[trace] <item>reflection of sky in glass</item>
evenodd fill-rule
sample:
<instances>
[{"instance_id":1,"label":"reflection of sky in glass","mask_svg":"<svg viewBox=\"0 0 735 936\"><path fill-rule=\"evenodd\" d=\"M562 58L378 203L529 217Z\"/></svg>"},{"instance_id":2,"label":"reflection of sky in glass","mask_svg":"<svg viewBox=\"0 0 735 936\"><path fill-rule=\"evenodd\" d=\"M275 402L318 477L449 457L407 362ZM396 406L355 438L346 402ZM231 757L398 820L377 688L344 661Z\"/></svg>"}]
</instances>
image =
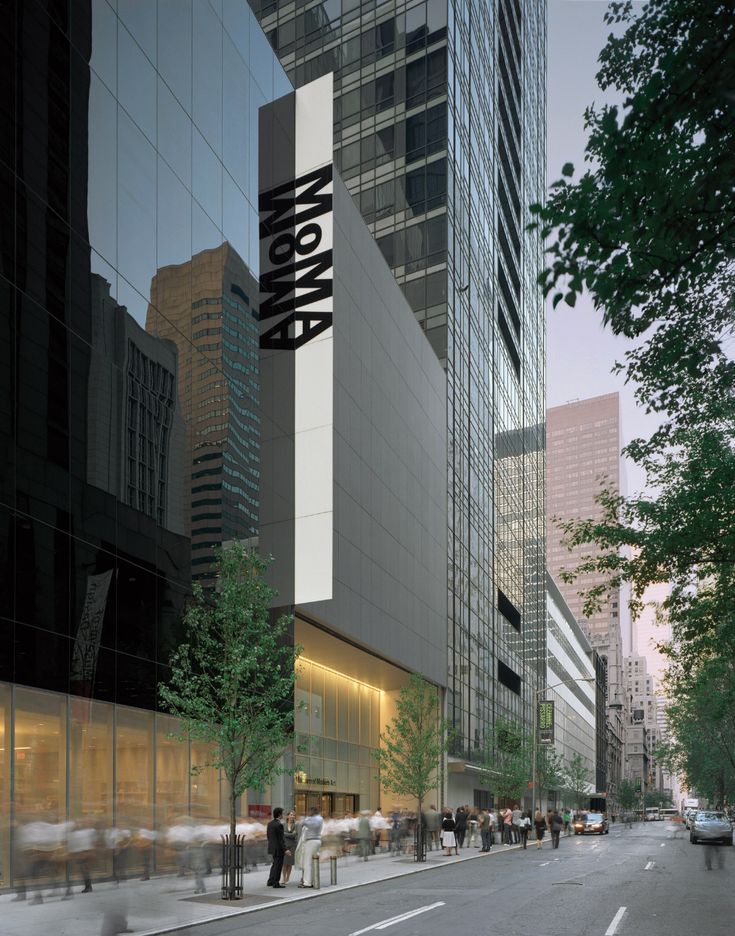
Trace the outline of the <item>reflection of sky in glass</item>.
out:
<instances>
[{"instance_id":1,"label":"reflection of sky in glass","mask_svg":"<svg viewBox=\"0 0 735 936\"><path fill-rule=\"evenodd\" d=\"M152 278L160 267L184 263L200 252L228 241L254 274L258 272L257 201L257 110L264 104L292 89L245 0L228 0L215 4L170 0L146 4L120 0L119 20L105 0L92 0L93 42L89 108L89 172L88 217L93 269L110 282L112 295L144 326Z\"/></svg>"}]
</instances>

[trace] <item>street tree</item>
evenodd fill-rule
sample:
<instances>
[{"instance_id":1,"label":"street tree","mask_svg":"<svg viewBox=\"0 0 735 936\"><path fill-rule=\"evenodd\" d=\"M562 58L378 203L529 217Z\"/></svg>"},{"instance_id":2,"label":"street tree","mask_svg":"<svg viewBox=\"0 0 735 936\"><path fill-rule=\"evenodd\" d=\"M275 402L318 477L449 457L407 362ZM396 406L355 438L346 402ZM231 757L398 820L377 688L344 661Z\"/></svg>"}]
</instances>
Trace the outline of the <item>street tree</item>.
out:
<instances>
[{"instance_id":1,"label":"street tree","mask_svg":"<svg viewBox=\"0 0 735 936\"><path fill-rule=\"evenodd\" d=\"M601 519L568 521L563 527L569 546L596 545L581 566L564 574L567 582L583 571L603 572L607 584L586 594L585 614L595 611L609 586L631 581L636 611L646 585L665 580L689 588L735 562L735 510L730 492L735 481L735 362L728 352L735 324L735 169L735 99L726 91L735 81L735 21L730 4L717 0L652 0L641 8L630 3L611 3L605 18L612 31L599 57L598 85L615 103L589 107L584 116L588 134L585 171L578 175L571 164L565 165L545 204L532 206L535 224L548 239L549 263L540 280L551 301L572 304L587 290L606 328L635 342L617 368L634 387L639 406L660 416L661 426L648 438L635 439L624 453L644 470L649 494L623 498L608 489L600 491Z\"/></svg>"},{"instance_id":2,"label":"street tree","mask_svg":"<svg viewBox=\"0 0 735 936\"><path fill-rule=\"evenodd\" d=\"M629 813L635 810L640 801L640 792L636 790L631 780L627 779L622 779L618 785L617 790L617 800L622 810Z\"/></svg>"},{"instance_id":3,"label":"street tree","mask_svg":"<svg viewBox=\"0 0 735 936\"><path fill-rule=\"evenodd\" d=\"M543 744L538 744L536 754L536 771L537 783L539 790L559 792L565 787L565 770L563 757L557 754L551 746Z\"/></svg>"},{"instance_id":4,"label":"street tree","mask_svg":"<svg viewBox=\"0 0 735 936\"><path fill-rule=\"evenodd\" d=\"M527 788L532 775L531 752L530 740L517 723L509 719L499 718L496 722L493 731L487 738L480 752L479 765L482 771L478 778L480 783L485 786L499 798L511 800L519 800Z\"/></svg>"},{"instance_id":5,"label":"street tree","mask_svg":"<svg viewBox=\"0 0 735 936\"><path fill-rule=\"evenodd\" d=\"M266 562L245 545L237 543L218 552L216 562L216 588L206 591L195 582L192 600L184 615L185 641L170 655L170 676L157 687L162 707L181 720L182 738L199 741L210 754L192 768L195 773L208 766L221 770L229 787L230 841L228 899L235 898L235 866L233 862L238 800L248 788L265 788L284 769L279 762L294 733L294 685L297 650L288 639L289 617L284 615L273 621L269 608L275 593L265 582Z\"/></svg>"},{"instance_id":6,"label":"street tree","mask_svg":"<svg viewBox=\"0 0 735 936\"><path fill-rule=\"evenodd\" d=\"M586 760L580 753L576 753L567 760L564 766L564 787L571 797L576 809L582 809L585 800L589 800L589 790L592 777L591 771L588 769Z\"/></svg>"},{"instance_id":7,"label":"street tree","mask_svg":"<svg viewBox=\"0 0 735 936\"><path fill-rule=\"evenodd\" d=\"M423 823L421 819L424 801L428 793L436 787L443 757L447 747L447 722L441 716L438 690L420 675L413 673L396 698L396 714L380 736L380 748L373 753L379 770L379 781L384 790L391 791L399 796L411 797L417 800L417 834L418 838L417 861L423 857Z\"/></svg>"}]
</instances>

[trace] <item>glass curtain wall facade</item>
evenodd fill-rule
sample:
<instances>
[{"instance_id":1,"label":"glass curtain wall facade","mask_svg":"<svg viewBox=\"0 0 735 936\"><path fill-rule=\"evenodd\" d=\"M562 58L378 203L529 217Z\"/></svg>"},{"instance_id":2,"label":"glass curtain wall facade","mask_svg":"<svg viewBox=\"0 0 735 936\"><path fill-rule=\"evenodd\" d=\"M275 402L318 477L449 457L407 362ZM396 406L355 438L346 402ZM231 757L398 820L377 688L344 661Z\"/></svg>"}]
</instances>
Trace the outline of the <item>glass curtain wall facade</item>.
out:
<instances>
[{"instance_id":1,"label":"glass curtain wall facade","mask_svg":"<svg viewBox=\"0 0 735 936\"><path fill-rule=\"evenodd\" d=\"M457 733L453 756L471 762L494 720L502 714L531 724L533 691L545 677L544 382L545 334L542 301L535 282L543 259L539 236L526 232L527 205L542 198L545 180L545 5L543 0L431 0L415 3L398 0L329 0L301 3L278 0L249 0L287 72L297 86L330 71L335 71L334 144L340 171L448 374L448 539L449 714Z\"/></svg>"},{"instance_id":2,"label":"glass curtain wall facade","mask_svg":"<svg viewBox=\"0 0 735 936\"><path fill-rule=\"evenodd\" d=\"M30 815L55 823L69 818L151 830L199 805L207 816L219 816L218 780L196 785L187 773L191 752L167 739L173 723L156 711L158 682L166 677L169 652L179 643L181 615L194 575L205 574L215 543L252 536L257 514L257 387L253 285L258 278L258 108L292 87L245 1L130 0L15 0L5 4L0 57L0 319L0 722L0 813L15 829ZM14 838L1 829L3 883L7 883Z\"/></svg>"}]
</instances>

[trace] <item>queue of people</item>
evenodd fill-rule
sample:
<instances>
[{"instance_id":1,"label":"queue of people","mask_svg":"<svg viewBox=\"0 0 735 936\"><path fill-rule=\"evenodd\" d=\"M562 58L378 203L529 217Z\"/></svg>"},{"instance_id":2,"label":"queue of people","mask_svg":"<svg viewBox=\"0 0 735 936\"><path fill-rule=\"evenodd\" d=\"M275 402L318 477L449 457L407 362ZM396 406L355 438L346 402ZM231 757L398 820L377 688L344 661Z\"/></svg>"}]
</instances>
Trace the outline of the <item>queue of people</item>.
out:
<instances>
[{"instance_id":1,"label":"queue of people","mask_svg":"<svg viewBox=\"0 0 735 936\"><path fill-rule=\"evenodd\" d=\"M154 831L145 827L108 827L82 822L52 822L33 820L17 826L15 834L15 859L21 881L15 899L41 903L45 892L62 890L65 900L74 896L73 881L80 881L79 894L93 891L93 878L118 882L133 878L149 880L155 863L155 871L193 877L195 893L205 893L205 878L221 865L222 836L230 833L227 824L197 822L189 816L180 816L165 829ZM315 806L304 817L277 807L268 823L248 817L237 824L237 834L243 838L243 870L247 873L264 863L270 863L268 886L284 887L290 884L295 867L299 887L313 887L312 860L316 854L322 859L354 855L364 861L382 852L396 856L413 854L419 817L416 811L395 809L384 816L380 809L324 818ZM430 807L420 814L427 850L442 850L447 857L468 846L487 854L497 842L505 846L519 844L526 848L530 833L535 832L537 849L542 847L547 831L556 849L562 832L570 835L572 816L569 810L551 810L547 813L522 811L518 805L497 809L460 806L455 809Z\"/></svg>"}]
</instances>

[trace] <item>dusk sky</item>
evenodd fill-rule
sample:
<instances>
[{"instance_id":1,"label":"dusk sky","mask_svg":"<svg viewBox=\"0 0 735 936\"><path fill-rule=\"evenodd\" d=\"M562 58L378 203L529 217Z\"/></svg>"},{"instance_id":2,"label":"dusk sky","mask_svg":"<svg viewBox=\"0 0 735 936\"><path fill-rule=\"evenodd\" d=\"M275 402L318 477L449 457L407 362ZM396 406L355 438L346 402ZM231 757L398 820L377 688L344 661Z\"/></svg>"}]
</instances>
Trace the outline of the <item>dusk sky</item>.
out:
<instances>
[{"instance_id":1,"label":"dusk sky","mask_svg":"<svg viewBox=\"0 0 735 936\"><path fill-rule=\"evenodd\" d=\"M588 104L602 102L603 96L595 81L597 58L609 32L602 19L608 4L598 0L549 0L548 17L548 96L547 179L549 183L559 178L562 165L571 161L579 174L583 166L584 135L583 114ZM547 401L549 406L620 390L623 436L624 443L636 436L649 434L655 422L635 406L631 387L626 387L621 377L611 374L613 363L622 358L630 342L615 337L601 327L601 316L585 296L572 310L562 302L555 311L548 307L547 358ZM629 493L640 486L643 479L627 464L626 470Z\"/></svg>"}]
</instances>

